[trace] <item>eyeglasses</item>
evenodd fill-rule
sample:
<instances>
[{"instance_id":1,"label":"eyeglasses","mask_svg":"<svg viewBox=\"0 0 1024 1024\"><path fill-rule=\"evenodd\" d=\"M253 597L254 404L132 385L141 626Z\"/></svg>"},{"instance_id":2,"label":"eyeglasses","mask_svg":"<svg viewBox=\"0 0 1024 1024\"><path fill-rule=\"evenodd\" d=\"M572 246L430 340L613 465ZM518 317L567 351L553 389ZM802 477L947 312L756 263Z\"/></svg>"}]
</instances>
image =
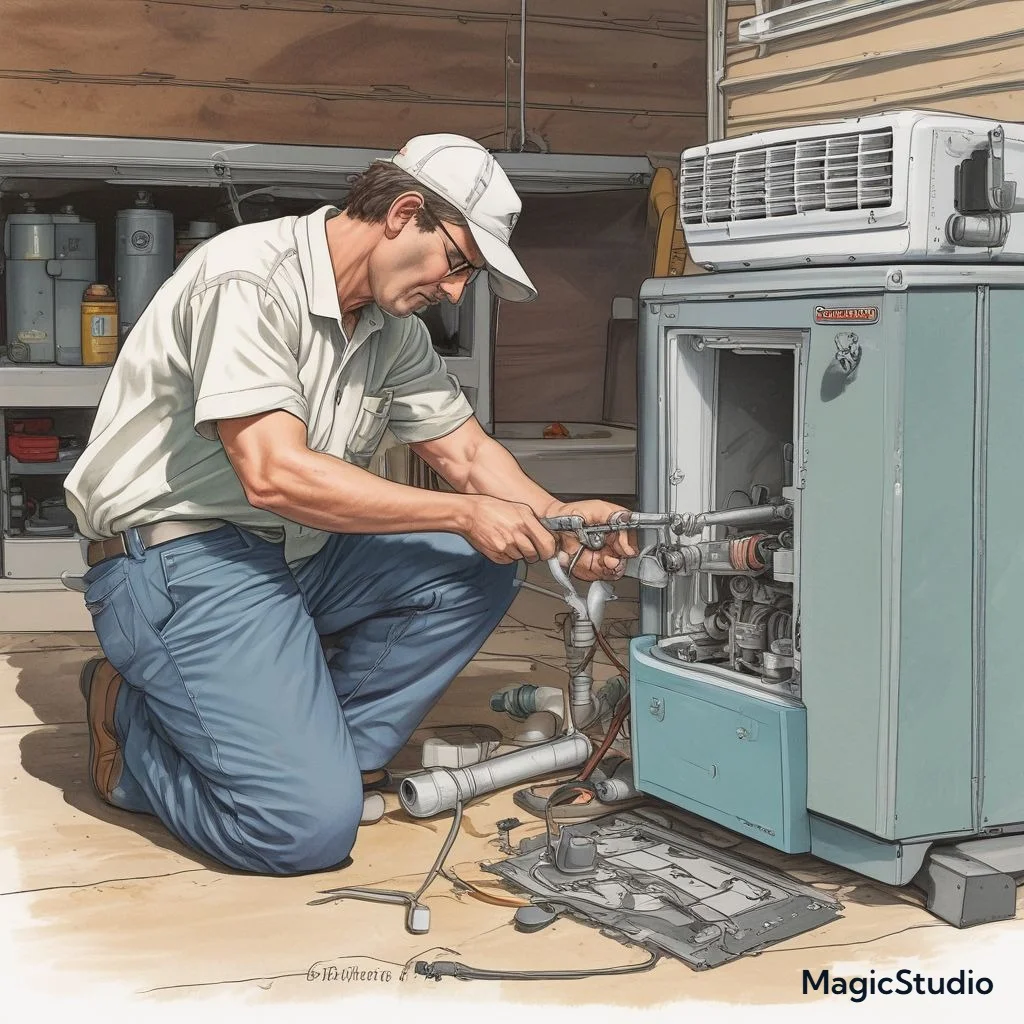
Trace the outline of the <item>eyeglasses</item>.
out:
<instances>
[{"instance_id":1,"label":"eyeglasses","mask_svg":"<svg viewBox=\"0 0 1024 1024\"><path fill-rule=\"evenodd\" d=\"M485 267L479 267L472 263L455 240L444 226L442 222L438 221L437 226L454 248L461 261L453 266L451 254L446 245L445 250L449 268L448 272L442 279L450 278L468 272L465 282L464 287L468 287Z\"/></svg>"}]
</instances>

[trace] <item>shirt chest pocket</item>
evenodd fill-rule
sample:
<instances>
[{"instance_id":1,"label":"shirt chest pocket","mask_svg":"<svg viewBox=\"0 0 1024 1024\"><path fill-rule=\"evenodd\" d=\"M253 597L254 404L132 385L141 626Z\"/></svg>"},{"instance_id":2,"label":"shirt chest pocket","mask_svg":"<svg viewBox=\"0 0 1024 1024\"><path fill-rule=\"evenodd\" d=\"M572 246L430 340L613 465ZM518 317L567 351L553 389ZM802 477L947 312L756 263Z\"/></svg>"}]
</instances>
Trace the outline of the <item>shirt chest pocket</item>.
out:
<instances>
[{"instance_id":1,"label":"shirt chest pocket","mask_svg":"<svg viewBox=\"0 0 1024 1024\"><path fill-rule=\"evenodd\" d=\"M355 425L349 437L345 457L346 461L364 468L368 467L388 425L394 396L392 390L384 390L374 394L368 394L363 397Z\"/></svg>"}]
</instances>

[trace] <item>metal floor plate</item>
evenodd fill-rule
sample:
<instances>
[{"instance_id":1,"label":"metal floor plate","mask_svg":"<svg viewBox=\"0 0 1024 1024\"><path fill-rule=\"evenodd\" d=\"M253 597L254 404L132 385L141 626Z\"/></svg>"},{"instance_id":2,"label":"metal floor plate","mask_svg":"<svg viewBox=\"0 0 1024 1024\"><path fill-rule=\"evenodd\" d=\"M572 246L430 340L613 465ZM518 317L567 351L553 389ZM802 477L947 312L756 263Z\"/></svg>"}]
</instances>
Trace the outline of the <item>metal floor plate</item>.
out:
<instances>
[{"instance_id":1,"label":"metal floor plate","mask_svg":"<svg viewBox=\"0 0 1024 1024\"><path fill-rule=\"evenodd\" d=\"M513 857L484 867L542 902L549 903L627 942L679 958L696 969L711 968L825 924L839 916L843 906L824 894L785 875L688 837L668 814L641 808L561 827L563 850L573 849L560 862L572 871L559 870L542 836L523 845L529 847Z\"/></svg>"}]
</instances>

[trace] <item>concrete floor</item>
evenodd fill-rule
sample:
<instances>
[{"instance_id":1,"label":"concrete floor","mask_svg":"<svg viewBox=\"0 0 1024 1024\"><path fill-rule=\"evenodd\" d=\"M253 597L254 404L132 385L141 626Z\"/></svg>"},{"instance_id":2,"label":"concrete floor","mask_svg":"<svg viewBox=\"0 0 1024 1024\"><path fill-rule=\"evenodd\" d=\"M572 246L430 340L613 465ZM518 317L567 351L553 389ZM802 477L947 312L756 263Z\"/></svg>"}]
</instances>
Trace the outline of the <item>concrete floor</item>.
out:
<instances>
[{"instance_id":1,"label":"concrete floor","mask_svg":"<svg viewBox=\"0 0 1024 1024\"><path fill-rule=\"evenodd\" d=\"M79 668L97 649L92 634L0 634L0 981L31 1001L106 992L130 1002L206 1005L314 1009L343 995L357 1000L399 998L421 1016L457 1000L462 1004L527 1009L538 1004L616 1006L620 1014L698 999L739 1006L818 1002L822 997L800 995L801 972L841 965L844 974L868 973L868 967L949 965L985 973L984 951L997 941L1024 949L1022 920L959 932L928 916L912 892L891 889L808 857L788 857L692 820L700 833L837 896L846 907L841 919L738 962L701 974L667 958L646 974L561 982L429 982L403 969L418 958L457 958L476 966L526 970L610 966L641 962L647 954L566 919L533 936L513 930L511 909L457 894L443 877L427 893L433 921L429 935L412 936L403 929L403 909L350 901L309 907L321 889L356 884L414 890L436 855L452 819L409 819L390 795L385 819L362 830L347 870L292 878L255 877L229 871L181 846L155 819L117 811L101 803L89 786L84 711L77 687ZM545 596L523 591L504 622L431 716L434 722L513 725L487 710L487 696L501 685L523 681L561 685L562 644L553 631L553 616L564 609ZM495 822L505 816L529 817L513 806L510 790L471 803L448 863L463 877L494 881L476 866L498 856ZM635 617L634 598L610 606L613 618ZM614 671L602 656L594 675L605 679ZM530 818L517 837L540 831L543 824ZM345 982L345 969L354 967L369 975ZM624 656L627 642L620 636L613 644ZM324 968L338 967L338 981Z\"/></svg>"}]
</instances>

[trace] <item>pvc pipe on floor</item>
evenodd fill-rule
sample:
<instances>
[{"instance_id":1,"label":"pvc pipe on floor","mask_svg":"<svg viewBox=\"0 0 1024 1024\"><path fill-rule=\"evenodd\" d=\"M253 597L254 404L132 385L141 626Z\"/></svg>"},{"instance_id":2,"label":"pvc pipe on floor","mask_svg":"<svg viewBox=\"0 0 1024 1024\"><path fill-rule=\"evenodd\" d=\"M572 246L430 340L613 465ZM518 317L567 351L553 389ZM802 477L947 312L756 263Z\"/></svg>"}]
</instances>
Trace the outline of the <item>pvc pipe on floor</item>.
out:
<instances>
[{"instance_id":1,"label":"pvc pipe on floor","mask_svg":"<svg viewBox=\"0 0 1024 1024\"><path fill-rule=\"evenodd\" d=\"M399 790L399 799L404 809L413 817L426 818L453 809L460 796L463 801L539 776L577 767L586 761L592 750L590 740L579 732L541 745L514 752L462 769L436 769L404 779Z\"/></svg>"}]
</instances>

